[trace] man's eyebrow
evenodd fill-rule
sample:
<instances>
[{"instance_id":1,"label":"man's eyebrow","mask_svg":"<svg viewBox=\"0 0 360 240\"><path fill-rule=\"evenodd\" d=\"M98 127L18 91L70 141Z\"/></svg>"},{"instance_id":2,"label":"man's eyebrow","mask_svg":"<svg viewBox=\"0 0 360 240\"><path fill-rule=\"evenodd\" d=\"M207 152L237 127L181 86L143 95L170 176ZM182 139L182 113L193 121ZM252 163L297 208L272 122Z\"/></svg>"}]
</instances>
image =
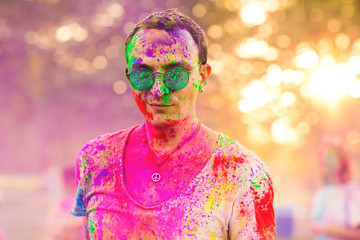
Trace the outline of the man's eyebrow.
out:
<instances>
[{"instance_id":1,"label":"man's eyebrow","mask_svg":"<svg viewBox=\"0 0 360 240\"><path fill-rule=\"evenodd\" d=\"M166 68L175 67L182 67L190 69L191 68L191 64L190 64L186 62L178 61L180 62L175 62L168 64L166 64Z\"/></svg>"},{"instance_id":2,"label":"man's eyebrow","mask_svg":"<svg viewBox=\"0 0 360 240\"><path fill-rule=\"evenodd\" d=\"M151 70L152 68L149 66L145 64L141 63L133 63L135 64L131 65L131 69L142 68L146 68Z\"/></svg>"}]
</instances>

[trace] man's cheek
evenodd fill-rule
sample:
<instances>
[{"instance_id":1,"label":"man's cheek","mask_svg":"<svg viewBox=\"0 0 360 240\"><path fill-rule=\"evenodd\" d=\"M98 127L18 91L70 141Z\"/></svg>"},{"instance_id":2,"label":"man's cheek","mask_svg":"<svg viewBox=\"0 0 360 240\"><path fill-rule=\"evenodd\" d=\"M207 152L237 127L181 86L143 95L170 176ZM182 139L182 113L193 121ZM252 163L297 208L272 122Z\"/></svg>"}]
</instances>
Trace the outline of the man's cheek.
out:
<instances>
[{"instance_id":1,"label":"man's cheek","mask_svg":"<svg viewBox=\"0 0 360 240\"><path fill-rule=\"evenodd\" d=\"M153 120L153 114L149 112L146 110L146 106L144 100L143 102L140 94L138 94L138 95L133 92L134 98L137 105L140 111L142 112L145 117L146 118L150 120Z\"/></svg>"}]
</instances>

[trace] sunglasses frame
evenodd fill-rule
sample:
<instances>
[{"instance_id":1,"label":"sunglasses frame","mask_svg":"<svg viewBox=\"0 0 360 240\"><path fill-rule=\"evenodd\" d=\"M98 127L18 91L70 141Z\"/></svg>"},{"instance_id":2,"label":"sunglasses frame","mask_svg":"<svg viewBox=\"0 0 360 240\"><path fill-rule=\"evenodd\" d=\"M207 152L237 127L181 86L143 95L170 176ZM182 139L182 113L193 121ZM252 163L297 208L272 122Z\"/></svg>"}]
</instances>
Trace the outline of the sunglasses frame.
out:
<instances>
[{"instance_id":1,"label":"sunglasses frame","mask_svg":"<svg viewBox=\"0 0 360 240\"><path fill-rule=\"evenodd\" d=\"M129 73L127 73L128 78L130 83L133 88L139 91L145 91L151 88L152 85L154 84L156 75L160 75L161 74L163 75L162 80L166 86L170 89L175 90L180 90L187 86L187 85L189 81L190 74L200 63L196 64L191 70L186 70L184 67L178 66L171 67L167 69L164 73L156 72L152 72L150 69L143 67L135 69ZM185 74L186 72L187 74L186 84L183 87L176 89L170 86L169 85L164 77L166 73L175 68L181 68ZM150 85L146 88L140 88L140 89L134 86L133 82L131 79L131 75L137 71L140 69L146 70L145 71L146 73L150 72L152 76L152 80L151 85Z\"/></svg>"}]
</instances>

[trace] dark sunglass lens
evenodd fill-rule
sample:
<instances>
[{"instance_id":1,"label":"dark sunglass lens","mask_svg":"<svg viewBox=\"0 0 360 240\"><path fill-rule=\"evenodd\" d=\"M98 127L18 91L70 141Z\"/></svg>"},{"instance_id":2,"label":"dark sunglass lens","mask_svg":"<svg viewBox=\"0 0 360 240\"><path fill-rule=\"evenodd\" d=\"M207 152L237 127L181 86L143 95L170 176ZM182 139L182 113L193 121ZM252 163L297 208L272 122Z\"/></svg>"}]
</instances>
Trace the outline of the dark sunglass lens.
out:
<instances>
[{"instance_id":1,"label":"dark sunglass lens","mask_svg":"<svg viewBox=\"0 0 360 240\"><path fill-rule=\"evenodd\" d=\"M140 68L135 70L130 73L130 82L132 86L136 89L140 91L143 91L149 89L153 83L153 77L152 73L149 69L141 68Z\"/></svg>"},{"instance_id":2,"label":"dark sunglass lens","mask_svg":"<svg viewBox=\"0 0 360 240\"><path fill-rule=\"evenodd\" d=\"M166 85L172 89L177 90L179 90L183 88L187 85L188 81L188 73L184 68L180 67L173 67L175 68L168 69L165 74L164 79Z\"/></svg>"}]
</instances>

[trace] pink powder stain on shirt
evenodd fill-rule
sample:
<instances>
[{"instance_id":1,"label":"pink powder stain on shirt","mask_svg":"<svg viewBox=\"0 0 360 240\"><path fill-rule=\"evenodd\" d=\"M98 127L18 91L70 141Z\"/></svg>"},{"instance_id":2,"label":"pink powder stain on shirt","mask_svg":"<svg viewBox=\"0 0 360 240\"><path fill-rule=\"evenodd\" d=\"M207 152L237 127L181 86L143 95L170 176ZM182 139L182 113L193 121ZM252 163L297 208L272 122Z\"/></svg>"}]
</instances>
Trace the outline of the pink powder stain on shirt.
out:
<instances>
[{"instance_id":1,"label":"pink powder stain on shirt","mask_svg":"<svg viewBox=\"0 0 360 240\"><path fill-rule=\"evenodd\" d=\"M263 191L264 195L260 198L258 194L258 193L254 187L250 186L254 198L253 203L254 201L256 219L257 225L257 231L262 235L263 239L275 239L275 236L272 235L276 233L275 232L274 211L272 206L273 202L273 191L271 183L268 183L270 187L268 191L264 192Z\"/></svg>"},{"instance_id":2,"label":"pink powder stain on shirt","mask_svg":"<svg viewBox=\"0 0 360 240\"><path fill-rule=\"evenodd\" d=\"M239 163L243 163L245 161L243 155L240 156L225 156L227 157L221 156L215 156L214 158L214 162L212 168L215 173L215 176L217 179L218 175L217 173L219 170L221 166L222 173L222 176L226 179L227 179L228 171L231 165L235 170L236 167L234 163L239 164Z\"/></svg>"}]
</instances>

